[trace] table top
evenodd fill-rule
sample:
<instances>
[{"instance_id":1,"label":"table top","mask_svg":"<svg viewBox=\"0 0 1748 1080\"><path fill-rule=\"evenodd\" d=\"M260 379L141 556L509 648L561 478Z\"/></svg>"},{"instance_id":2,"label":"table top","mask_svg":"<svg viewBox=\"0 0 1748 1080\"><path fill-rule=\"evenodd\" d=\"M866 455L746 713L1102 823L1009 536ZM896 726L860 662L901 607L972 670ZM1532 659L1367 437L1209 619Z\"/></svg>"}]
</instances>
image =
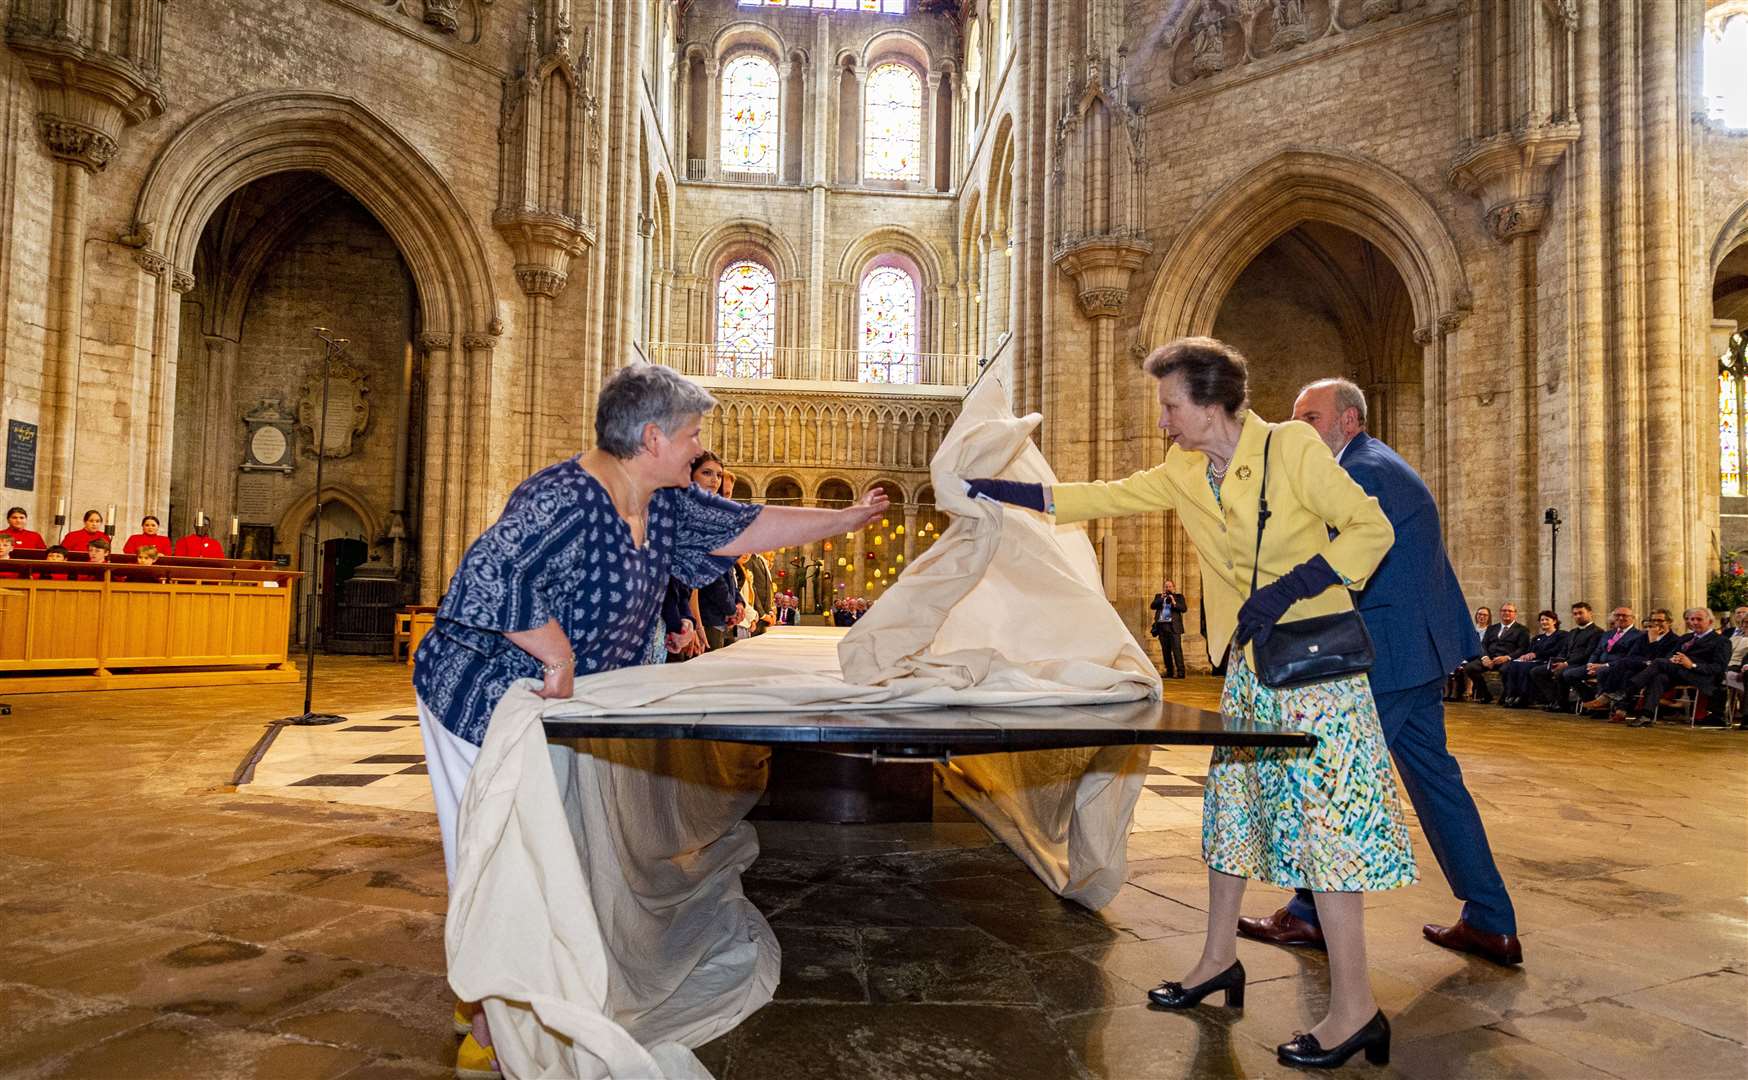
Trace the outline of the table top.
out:
<instances>
[{"instance_id":1,"label":"table top","mask_svg":"<svg viewBox=\"0 0 1748 1080\"><path fill-rule=\"evenodd\" d=\"M943 707L871 711L703 714L689 713L545 719L548 738L688 739L763 744L794 749L875 752L893 756L934 757L1112 745L1201 745L1311 747L1317 743L1313 734L1227 719L1217 712L1165 701L1142 701L1105 705L1017 707Z\"/></svg>"}]
</instances>

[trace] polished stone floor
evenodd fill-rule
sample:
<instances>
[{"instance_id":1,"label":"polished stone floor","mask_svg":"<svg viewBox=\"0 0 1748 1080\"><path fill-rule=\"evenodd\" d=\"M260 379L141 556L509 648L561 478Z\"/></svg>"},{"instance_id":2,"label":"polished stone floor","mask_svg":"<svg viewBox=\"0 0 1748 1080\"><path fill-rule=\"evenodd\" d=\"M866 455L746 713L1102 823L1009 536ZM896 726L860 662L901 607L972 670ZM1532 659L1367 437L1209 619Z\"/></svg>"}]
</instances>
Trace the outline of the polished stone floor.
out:
<instances>
[{"instance_id":1,"label":"polished stone floor","mask_svg":"<svg viewBox=\"0 0 1748 1080\"><path fill-rule=\"evenodd\" d=\"M385 762L378 806L346 799L347 783L294 797L230 785L268 720L301 710L301 688L240 688L17 697L0 730L6 773L0 841L0 1076L105 1078L444 1077L453 1058L442 944L443 872L433 819L417 802L412 762ZM699 1053L718 1076L734 1080L1284 1076L1270 1049L1315 1018L1326 983L1322 956L1241 944L1251 981L1246 1010L1161 1014L1142 1006L1144 988L1185 971L1198 948L1204 885L1194 787L1206 754L1160 755L1131 842L1131 884L1113 907L1094 915L1056 900L979 827L948 807L935 825L846 828L761 824L764 853L746 882L784 943L784 977L775 1002ZM1425 881L1368 903L1374 985L1397 1033L1392 1066L1349 1070L1369 1076L1703 1078L1748 1074L1748 733L1622 728L1586 720L1458 706L1449 725L1518 905L1527 963L1516 971L1439 950L1420 939L1420 923L1451 918L1456 909L1417 831ZM405 668L377 660L324 660L316 705L380 719L409 711ZM1175 698L1211 706L1217 684L1198 678L1169 686ZM298 749L283 764L331 775L315 752ZM1271 911L1279 894L1253 888L1245 909ZM360 756L401 757L386 743Z\"/></svg>"}]
</instances>

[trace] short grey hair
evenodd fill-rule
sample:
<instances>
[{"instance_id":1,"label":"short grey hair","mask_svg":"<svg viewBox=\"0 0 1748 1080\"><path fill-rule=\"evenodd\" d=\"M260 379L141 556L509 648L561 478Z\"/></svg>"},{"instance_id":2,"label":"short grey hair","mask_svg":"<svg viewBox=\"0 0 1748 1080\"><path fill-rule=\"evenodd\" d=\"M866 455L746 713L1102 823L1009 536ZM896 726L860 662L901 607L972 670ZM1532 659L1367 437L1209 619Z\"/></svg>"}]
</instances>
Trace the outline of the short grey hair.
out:
<instances>
[{"instance_id":1,"label":"short grey hair","mask_svg":"<svg viewBox=\"0 0 1748 1080\"><path fill-rule=\"evenodd\" d=\"M1367 401L1364 391L1352 381L1342 378L1327 378L1314 381L1301 388L1300 394L1316 389L1329 388L1334 389L1334 398L1337 416L1351 408L1356 411L1361 429L1365 428L1367 421Z\"/></svg>"},{"instance_id":2,"label":"short grey hair","mask_svg":"<svg viewBox=\"0 0 1748 1080\"><path fill-rule=\"evenodd\" d=\"M601 389L595 415L596 445L616 458L629 459L643 450L643 432L648 424L654 423L667 435L672 436L689 419L707 412L718 403L708 391L669 368L640 362L624 368L612 376Z\"/></svg>"},{"instance_id":3,"label":"short grey hair","mask_svg":"<svg viewBox=\"0 0 1748 1080\"><path fill-rule=\"evenodd\" d=\"M1715 623L1715 618L1711 610L1705 607L1691 607L1683 611L1683 620L1697 613L1702 613L1706 616L1707 622Z\"/></svg>"}]
</instances>

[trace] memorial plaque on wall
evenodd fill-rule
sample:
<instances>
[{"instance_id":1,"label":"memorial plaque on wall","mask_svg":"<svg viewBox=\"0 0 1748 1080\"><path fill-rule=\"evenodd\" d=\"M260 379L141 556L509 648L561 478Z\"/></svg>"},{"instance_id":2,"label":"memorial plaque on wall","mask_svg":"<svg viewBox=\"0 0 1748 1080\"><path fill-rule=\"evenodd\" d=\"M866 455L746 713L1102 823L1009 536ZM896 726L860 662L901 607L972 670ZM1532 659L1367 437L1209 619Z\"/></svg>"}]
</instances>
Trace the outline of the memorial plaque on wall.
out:
<instances>
[{"instance_id":1,"label":"memorial plaque on wall","mask_svg":"<svg viewBox=\"0 0 1748 1080\"><path fill-rule=\"evenodd\" d=\"M238 476L236 512L239 522L246 524L271 524L275 522L272 473L244 472Z\"/></svg>"},{"instance_id":2,"label":"memorial plaque on wall","mask_svg":"<svg viewBox=\"0 0 1748 1080\"><path fill-rule=\"evenodd\" d=\"M29 491L34 490L38 434L38 425L18 420L9 420L7 430L4 483L7 488Z\"/></svg>"}]
</instances>

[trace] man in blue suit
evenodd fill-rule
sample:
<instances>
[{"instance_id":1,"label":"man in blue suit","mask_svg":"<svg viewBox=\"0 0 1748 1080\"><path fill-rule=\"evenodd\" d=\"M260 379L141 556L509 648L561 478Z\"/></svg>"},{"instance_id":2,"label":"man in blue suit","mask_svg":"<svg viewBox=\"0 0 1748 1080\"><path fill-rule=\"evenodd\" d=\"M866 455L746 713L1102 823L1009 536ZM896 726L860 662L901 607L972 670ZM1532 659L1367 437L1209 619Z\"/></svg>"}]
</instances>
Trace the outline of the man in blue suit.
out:
<instances>
[{"instance_id":1,"label":"man in blue suit","mask_svg":"<svg viewBox=\"0 0 1748 1080\"><path fill-rule=\"evenodd\" d=\"M1465 902L1459 921L1449 926L1427 924L1422 931L1434 943L1508 965L1522 963L1513 906L1493 858L1477 808L1464 783L1459 765L1446 748L1442 688L1447 674L1480 652L1480 643L1443 544L1437 506L1426 484L1394 450L1365 432L1366 402L1362 389L1347 380L1322 380L1305 387L1295 403L1294 418L1314 426L1353 478L1379 502L1395 531L1395 544L1355 600L1374 642L1376 657L1370 680L1388 747L1435 856L1455 895ZM1322 945L1322 935L1310 894L1300 891L1288 906L1265 918L1240 918L1239 933L1283 945Z\"/></svg>"}]
</instances>

